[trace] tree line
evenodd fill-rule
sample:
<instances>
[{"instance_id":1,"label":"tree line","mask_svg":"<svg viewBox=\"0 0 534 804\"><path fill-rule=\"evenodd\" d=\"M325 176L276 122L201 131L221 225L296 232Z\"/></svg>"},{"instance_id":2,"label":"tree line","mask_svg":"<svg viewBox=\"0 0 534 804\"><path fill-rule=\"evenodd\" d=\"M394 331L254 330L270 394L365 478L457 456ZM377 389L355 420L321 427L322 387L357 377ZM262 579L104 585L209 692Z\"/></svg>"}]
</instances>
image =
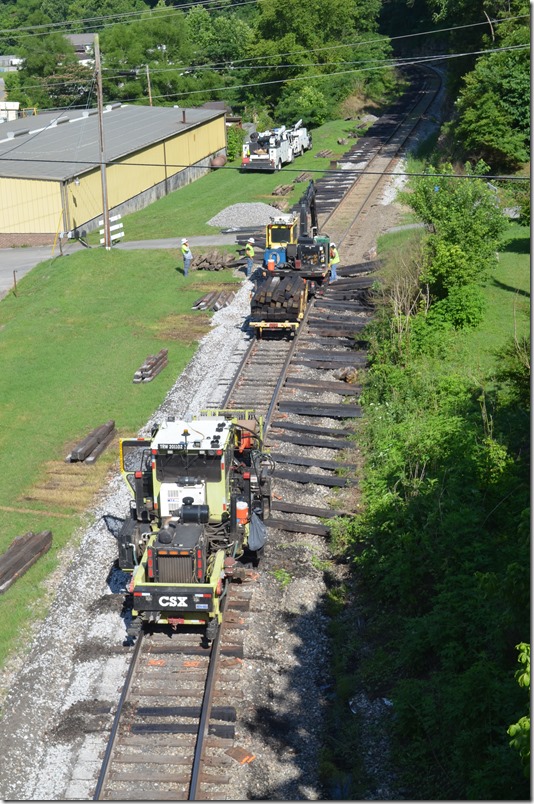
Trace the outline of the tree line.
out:
<instances>
[{"instance_id":1,"label":"tree line","mask_svg":"<svg viewBox=\"0 0 534 804\"><path fill-rule=\"evenodd\" d=\"M101 28L100 35L105 100L149 103L149 92L157 105L199 106L210 100L223 100L247 118L266 121L301 117L309 125L318 125L339 115L341 102L354 93L380 98L394 85L393 71L383 61L391 52L387 37L378 34L379 1L327 0L301 3L296 0L268 0L260 4L221 4L213 13L200 4L181 9L179 5L119 2L112 13L136 12L134 16L97 22L111 10L88 3L45 3L38 11L31 0L18 0L1 11L6 30L10 8L20 27L45 25L63 20L75 13L81 21L68 32ZM10 48L24 59L22 70L7 76L10 100L19 100L25 106L51 108L95 102L90 69L79 67L72 47L61 33L43 29L43 36L4 34L3 50ZM368 73L361 70L370 63L383 67Z\"/></svg>"},{"instance_id":2,"label":"tree line","mask_svg":"<svg viewBox=\"0 0 534 804\"><path fill-rule=\"evenodd\" d=\"M0 53L14 53L24 60L21 71L5 74L9 97L24 106L45 109L95 105L93 70L80 66L65 33L100 32L105 100L148 104L150 95L156 105L198 106L210 100L223 100L247 120L256 120L261 128L272 123L290 123L299 118L312 127L345 115L347 100L354 96L379 104L390 98L399 78L391 57L410 60L443 57L435 63L446 72L450 122L443 131L452 160L483 159L495 169L512 170L529 158L530 122L529 6L526 0L299 0L265 0L261 3L242 3L222 0L214 11L201 4L147 0L6 0L0 10Z\"/></svg>"}]
</instances>

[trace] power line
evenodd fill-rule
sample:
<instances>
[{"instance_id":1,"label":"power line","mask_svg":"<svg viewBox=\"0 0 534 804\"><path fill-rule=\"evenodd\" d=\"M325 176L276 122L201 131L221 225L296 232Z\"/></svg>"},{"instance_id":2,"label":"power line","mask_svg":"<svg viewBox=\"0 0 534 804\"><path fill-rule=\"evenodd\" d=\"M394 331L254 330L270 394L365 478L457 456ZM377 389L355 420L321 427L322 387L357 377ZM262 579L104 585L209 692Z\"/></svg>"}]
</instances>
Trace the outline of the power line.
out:
<instances>
[{"instance_id":1,"label":"power line","mask_svg":"<svg viewBox=\"0 0 534 804\"><path fill-rule=\"evenodd\" d=\"M394 67L396 63L390 63L385 66L345 70L311 75L307 74L288 78L219 87L207 87L195 90L152 95L153 99L162 98L174 98L178 99L196 94L234 91L241 89L253 88L278 84L288 84L298 81L307 81L321 79L330 79L340 76L374 71ZM529 49L529 44L488 50L425 57L413 59L403 63L403 66L411 66L470 56L490 54L508 51ZM120 101L124 103L138 100L137 98L127 98Z\"/></svg>"},{"instance_id":2,"label":"power line","mask_svg":"<svg viewBox=\"0 0 534 804\"><path fill-rule=\"evenodd\" d=\"M505 52L518 51L529 49L530 45L526 44L476 51L469 51L452 54L442 54L402 59L388 60L376 66L344 70L336 70L332 72L311 75L307 74L287 78L241 84L231 84L219 87L204 87L196 90L180 91L156 95L152 94L153 99L173 98L177 99L197 94L234 91L278 84L287 84L297 81L306 81L322 79L330 79L344 75L353 75L361 73L393 68L397 66L414 66L445 61L452 59L471 56L488 55ZM138 97L120 99L122 103L126 103L139 101ZM56 107L52 108L44 108L40 111L57 111ZM311 65L301 65L304 70ZM66 85L79 82L65 82ZM34 85L40 88L42 84ZM274 65L272 69L279 69ZM79 108L72 105L70 108ZM373 63L377 60L369 60Z\"/></svg>"},{"instance_id":3,"label":"power line","mask_svg":"<svg viewBox=\"0 0 534 804\"><path fill-rule=\"evenodd\" d=\"M530 182L530 177L488 174L471 174L437 173L402 171L376 171L360 169L320 169L306 168L306 172L313 173L318 173L329 176L368 175L399 177L425 177L434 181L444 178L467 180L480 179L486 181L525 181ZM100 161L86 159L78 161L67 159L63 160L47 159L9 158L5 159L2 155L0 161L33 164L63 164L91 166L101 166ZM133 165L114 160L110 160L105 163L106 167L120 167L179 168L183 169L190 168L190 164L156 162L144 163L137 162ZM284 173L302 173L302 168L285 166ZM240 166L227 166L217 167L217 171L225 170L240 171Z\"/></svg>"}]
</instances>

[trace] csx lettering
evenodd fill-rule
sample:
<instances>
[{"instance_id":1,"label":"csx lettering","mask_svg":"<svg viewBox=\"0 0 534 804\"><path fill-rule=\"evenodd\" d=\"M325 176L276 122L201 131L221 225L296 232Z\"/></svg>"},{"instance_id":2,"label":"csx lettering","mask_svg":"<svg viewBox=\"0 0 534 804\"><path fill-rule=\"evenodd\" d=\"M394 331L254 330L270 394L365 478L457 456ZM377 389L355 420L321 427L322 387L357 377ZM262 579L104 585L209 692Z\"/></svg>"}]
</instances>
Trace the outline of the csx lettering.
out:
<instances>
[{"instance_id":1,"label":"csx lettering","mask_svg":"<svg viewBox=\"0 0 534 804\"><path fill-rule=\"evenodd\" d=\"M171 608L187 607L187 597L175 596L161 596L159 599L159 604L163 607L173 607Z\"/></svg>"}]
</instances>

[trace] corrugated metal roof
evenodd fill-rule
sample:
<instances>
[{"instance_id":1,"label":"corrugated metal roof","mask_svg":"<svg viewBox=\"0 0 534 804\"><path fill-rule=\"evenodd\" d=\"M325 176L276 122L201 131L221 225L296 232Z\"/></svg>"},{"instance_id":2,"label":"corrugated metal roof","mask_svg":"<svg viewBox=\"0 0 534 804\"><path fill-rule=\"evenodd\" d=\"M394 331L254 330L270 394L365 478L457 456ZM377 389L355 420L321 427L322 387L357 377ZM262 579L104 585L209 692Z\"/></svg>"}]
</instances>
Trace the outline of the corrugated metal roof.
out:
<instances>
[{"instance_id":1,"label":"corrugated metal roof","mask_svg":"<svg viewBox=\"0 0 534 804\"><path fill-rule=\"evenodd\" d=\"M0 124L0 177L52 180L65 180L78 176L100 164L100 156L97 109L83 112L79 110L42 114ZM106 162L110 162L206 122L223 116L223 112L197 108L152 107L148 106L112 106L107 107L103 115L105 156ZM182 122L184 111L186 123Z\"/></svg>"}]
</instances>

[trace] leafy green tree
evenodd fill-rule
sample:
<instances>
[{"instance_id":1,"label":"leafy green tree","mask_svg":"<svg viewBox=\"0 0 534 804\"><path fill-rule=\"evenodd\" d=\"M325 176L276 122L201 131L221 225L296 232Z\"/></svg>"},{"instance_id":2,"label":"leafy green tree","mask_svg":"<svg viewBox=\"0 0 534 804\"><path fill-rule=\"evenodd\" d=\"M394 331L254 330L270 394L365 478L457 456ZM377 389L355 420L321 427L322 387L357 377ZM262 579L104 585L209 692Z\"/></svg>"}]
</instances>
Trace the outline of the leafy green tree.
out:
<instances>
[{"instance_id":1,"label":"leafy green tree","mask_svg":"<svg viewBox=\"0 0 534 804\"><path fill-rule=\"evenodd\" d=\"M144 0L73 0L69 3L68 12L68 19L85 21L80 26L83 31L93 31L95 28L95 20L99 20L103 17L113 18L117 19L117 15L124 14L128 15L132 12L139 12L146 11L151 4L144 2Z\"/></svg>"},{"instance_id":2,"label":"leafy green tree","mask_svg":"<svg viewBox=\"0 0 534 804\"><path fill-rule=\"evenodd\" d=\"M195 64L215 64L220 71L232 66L232 62L237 61L244 57L253 38L253 32L249 25L234 14L220 14L215 16L202 7L196 5L187 14L187 28L193 51L193 59Z\"/></svg>"},{"instance_id":3,"label":"leafy green tree","mask_svg":"<svg viewBox=\"0 0 534 804\"><path fill-rule=\"evenodd\" d=\"M437 169L430 167L427 172L430 177L415 178L412 193L404 193L403 198L432 230L425 244L424 264L420 279L422 284L428 285L432 301L435 305L434 315L443 314L458 327L475 325L481 318L481 297L477 288L496 264L496 250L506 227L506 220L498 205L495 193L481 178L469 178L487 172L487 166L480 161L473 169L468 162L465 166L464 178L455 177L452 165L446 164Z\"/></svg>"},{"instance_id":4,"label":"leafy green tree","mask_svg":"<svg viewBox=\"0 0 534 804\"><path fill-rule=\"evenodd\" d=\"M512 739L510 742L510 746L518 751L525 776L530 777L530 714L520 718L517 722L509 727L507 732ZM527 689L530 693L530 644L525 643L521 643L515 646L519 652L518 661L522 666L516 673L516 679L520 687Z\"/></svg>"},{"instance_id":5,"label":"leafy green tree","mask_svg":"<svg viewBox=\"0 0 534 804\"><path fill-rule=\"evenodd\" d=\"M465 152L476 158L481 158L497 166L513 168L529 160L530 124L530 32L527 23L517 24L512 28L505 28L505 35L500 35L498 44L503 47L522 48L488 55L479 58L473 71L466 75L457 103L458 118L452 128L457 141L461 142Z\"/></svg>"},{"instance_id":6,"label":"leafy green tree","mask_svg":"<svg viewBox=\"0 0 534 804\"><path fill-rule=\"evenodd\" d=\"M344 41L350 41L356 34L376 30L380 4L379 0L355 0L266 0L259 6L258 35L264 39L276 42L281 40L290 32L294 35L298 44L308 49L324 47L325 43L340 44Z\"/></svg>"},{"instance_id":7,"label":"leafy green tree","mask_svg":"<svg viewBox=\"0 0 534 804\"><path fill-rule=\"evenodd\" d=\"M44 78L53 75L57 70L58 65L78 65L73 45L61 33L53 33L42 37L33 37L30 42L24 45L21 49L20 54L24 61L20 72L22 81L38 76Z\"/></svg>"},{"instance_id":8,"label":"leafy green tree","mask_svg":"<svg viewBox=\"0 0 534 804\"><path fill-rule=\"evenodd\" d=\"M293 78L303 75L307 72L310 59L309 55L305 48L297 43L295 34L291 32L286 34L281 40L259 38L249 47L248 56L250 63L249 69L240 71L241 83L253 85L243 90L242 96L247 103L263 103L272 108L276 105L286 83Z\"/></svg>"},{"instance_id":9,"label":"leafy green tree","mask_svg":"<svg viewBox=\"0 0 534 804\"><path fill-rule=\"evenodd\" d=\"M44 79L35 79L42 87L42 96L39 105L44 108L63 108L69 106L80 106L95 105L96 101L94 90L94 71L77 63L58 67L56 72Z\"/></svg>"},{"instance_id":10,"label":"leafy green tree","mask_svg":"<svg viewBox=\"0 0 534 804\"><path fill-rule=\"evenodd\" d=\"M315 84L297 81L290 85L288 89L284 90L275 112L276 119L283 124L289 125L294 123L301 118L305 126L318 126L323 124L327 118L329 108L329 104L322 91Z\"/></svg>"}]
</instances>

